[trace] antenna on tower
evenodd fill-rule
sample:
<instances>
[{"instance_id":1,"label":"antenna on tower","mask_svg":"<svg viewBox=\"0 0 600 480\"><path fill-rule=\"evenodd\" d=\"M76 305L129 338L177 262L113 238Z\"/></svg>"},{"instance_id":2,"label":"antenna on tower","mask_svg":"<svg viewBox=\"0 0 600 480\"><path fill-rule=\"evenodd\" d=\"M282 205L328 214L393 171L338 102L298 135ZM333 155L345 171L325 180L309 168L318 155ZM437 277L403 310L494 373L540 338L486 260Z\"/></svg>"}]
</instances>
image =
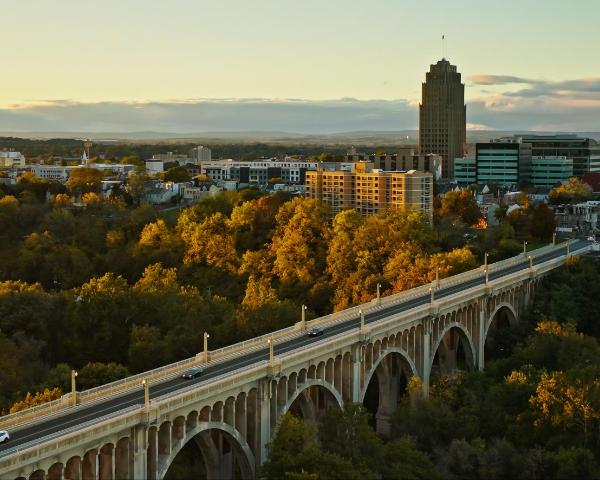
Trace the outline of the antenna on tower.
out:
<instances>
[{"instance_id":1,"label":"antenna on tower","mask_svg":"<svg viewBox=\"0 0 600 480\"><path fill-rule=\"evenodd\" d=\"M447 42L446 44L445 34L442 34L442 58L443 60L447 59Z\"/></svg>"}]
</instances>

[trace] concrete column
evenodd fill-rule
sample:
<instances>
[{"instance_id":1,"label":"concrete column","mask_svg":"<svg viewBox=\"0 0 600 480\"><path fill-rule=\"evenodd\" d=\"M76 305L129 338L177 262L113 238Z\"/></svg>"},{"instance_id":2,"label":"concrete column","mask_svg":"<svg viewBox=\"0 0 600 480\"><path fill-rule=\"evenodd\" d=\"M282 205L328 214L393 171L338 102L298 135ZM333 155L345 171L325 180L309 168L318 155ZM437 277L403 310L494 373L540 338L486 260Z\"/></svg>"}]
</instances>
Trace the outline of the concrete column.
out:
<instances>
[{"instance_id":1,"label":"concrete column","mask_svg":"<svg viewBox=\"0 0 600 480\"><path fill-rule=\"evenodd\" d=\"M264 463L268 456L268 448L267 446L270 441L271 430L270 425L271 422L270 417L270 380L265 379L260 382L259 393L259 413L260 417L259 424L260 433L259 437L260 453L260 464Z\"/></svg>"},{"instance_id":2,"label":"concrete column","mask_svg":"<svg viewBox=\"0 0 600 480\"><path fill-rule=\"evenodd\" d=\"M428 398L429 389L429 385L431 365L430 358L431 354L430 349L430 333L424 331L423 335L422 362L422 382L423 394L424 398Z\"/></svg>"},{"instance_id":3,"label":"concrete column","mask_svg":"<svg viewBox=\"0 0 600 480\"><path fill-rule=\"evenodd\" d=\"M233 451L231 446L225 438L224 435L219 432L218 437L218 444L219 457L220 479L233 479L234 465Z\"/></svg>"},{"instance_id":4,"label":"concrete column","mask_svg":"<svg viewBox=\"0 0 600 480\"><path fill-rule=\"evenodd\" d=\"M158 462L158 430L155 426L148 429L147 452L147 480L157 480Z\"/></svg>"},{"instance_id":5,"label":"concrete column","mask_svg":"<svg viewBox=\"0 0 600 480\"><path fill-rule=\"evenodd\" d=\"M132 434L130 447L133 453L130 457L132 460L132 478L135 480L143 480L149 478L148 469L148 452L149 448L148 443L148 434L146 425L138 425L132 429Z\"/></svg>"},{"instance_id":6,"label":"concrete column","mask_svg":"<svg viewBox=\"0 0 600 480\"><path fill-rule=\"evenodd\" d=\"M355 345L352 350L352 394L351 398L353 403L360 403L361 379L361 349L360 345Z\"/></svg>"},{"instance_id":7,"label":"concrete column","mask_svg":"<svg viewBox=\"0 0 600 480\"><path fill-rule=\"evenodd\" d=\"M480 305L479 314L478 330L477 355L477 366L478 370L483 371L485 359L484 360L485 350L485 329L486 319L485 304L483 300Z\"/></svg>"}]
</instances>

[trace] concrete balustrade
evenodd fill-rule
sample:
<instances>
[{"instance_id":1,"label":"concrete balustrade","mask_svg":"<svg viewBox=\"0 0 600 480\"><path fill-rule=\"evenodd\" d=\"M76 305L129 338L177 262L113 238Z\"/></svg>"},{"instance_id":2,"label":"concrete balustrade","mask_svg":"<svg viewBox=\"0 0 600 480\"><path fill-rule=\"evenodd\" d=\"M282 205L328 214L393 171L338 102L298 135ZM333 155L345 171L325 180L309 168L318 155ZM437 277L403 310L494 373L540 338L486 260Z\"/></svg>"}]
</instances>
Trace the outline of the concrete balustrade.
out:
<instances>
[{"instance_id":1,"label":"concrete balustrade","mask_svg":"<svg viewBox=\"0 0 600 480\"><path fill-rule=\"evenodd\" d=\"M277 430L281 416L288 412L313 420L320 419L328 410L342 408L347 403L363 403L373 410L376 430L384 436L390 433L390 420L410 378L414 376L420 379L426 396L431 375L448 373L457 368L484 369L486 338L502 324L513 325L529 303L542 276L564 263L564 256L516 272L435 300L366 325L362 332L357 328L331 337L304 348L276 356L272 365L265 361L170 394L152 398L148 410L139 405L29 445L0 459L0 478L94 480L139 479L160 480L165 476L181 449L190 444L202 456L208 479L236 478L253 479L256 469L268 457L268 445ZM367 313L397 299L413 298L414 292L405 295L381 298L381 305L361 306ZM463 281L483 275L480 271L463 274ZM343 315L358 315L357 308Z\"/></svg>"}]
</instances>

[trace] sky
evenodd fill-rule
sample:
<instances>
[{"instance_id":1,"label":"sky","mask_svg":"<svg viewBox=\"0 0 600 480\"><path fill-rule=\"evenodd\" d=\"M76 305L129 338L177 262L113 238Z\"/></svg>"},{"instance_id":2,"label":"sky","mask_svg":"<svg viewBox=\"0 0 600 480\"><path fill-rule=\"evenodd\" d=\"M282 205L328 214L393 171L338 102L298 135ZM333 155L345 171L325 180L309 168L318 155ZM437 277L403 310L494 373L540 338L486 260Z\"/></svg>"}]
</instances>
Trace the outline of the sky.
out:
<instances>
[{"instance_id":1,"label":"sky","mask_svg":"<svg viewBox=\"0 0 600 480\"><path fill-rule=\"evenodd\" d=\"M275 130L303 133L326 133L357 130L403 130L417 127L421 84L430 65L443 56L458 66L466 86L467 122L475 129L600 131L600 1L596 0L368 0L100 0L0 0L2 23L0 90L0 131L139 131L190 132Z\"/></svg>"}]
</instances>

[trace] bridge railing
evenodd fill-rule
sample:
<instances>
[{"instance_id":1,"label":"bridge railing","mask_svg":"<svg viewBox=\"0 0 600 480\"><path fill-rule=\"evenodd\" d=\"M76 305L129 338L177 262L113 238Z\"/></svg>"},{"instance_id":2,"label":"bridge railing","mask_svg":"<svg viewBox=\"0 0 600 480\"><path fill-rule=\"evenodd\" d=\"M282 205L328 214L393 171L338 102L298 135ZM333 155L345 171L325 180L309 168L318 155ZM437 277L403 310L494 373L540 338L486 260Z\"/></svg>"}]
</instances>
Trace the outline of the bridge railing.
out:
<instances>
[{"instance_id":1,"label":"bridge railing","mask_svg":"<svg viewBox=\"0 0 600 480\"><path fill-rule=\"evenodd\" d=\"M10 450L10 455L5 458L0 459L0 474L21 460L27 460L48 452L58 450L60 444L73 440L79 435L88 435L94 432L107 432L116 425L124 425L132 416L145 411L141 405L135 405L86 423L72 427L40 439L35 440ZM201 386L193 385L174 394L164 394L151 400L151 409L173 409L187 401L195 400L199 394L206 398L213 393L222 392L224 387L229 386L233 387L241 382L248 381L264 376L263 370L267 367L267 361L262 361L250 367L223 374L210 380L210 384ZM469 297L474 290L486 288L482 285L477 285L449 297L442 298L436 302L440 307L449 302L456 303L456 295ZM551 270L565 261L560 257L547 261L535 268L543 272ZM416 306L400 314L411 315L428 309L430 304ZM507 277L516 278L525 277L528 273L524 269L512 273ZM397 320L391 317L376 323L375 327L385 327L389 322ZM333 339L354 335L358 332L350 330L336 335ZM510 279L503 277L490 282L492 286L496 283L505 281ZM575 254L586 252L587 247L571 252ZM289 352L277 357L288 357L299 352ZM61 436L60 442L48 440ZM320 346L316 344L312 348L316 348Z\"/></svg>"},{"instance_id":2,"label":"bridge railing","mask_svg":"<svg viewBox=\"0 0 600 480\"><path fill-rule=\"evenodd\" d=\"M434 284L429 283L419 287L380 298L378 303L376 299L370 302L307 321L305 325L299 322L289 327L212 351L209 355L209 364L232 357L242 351L246 352L266 348L267 340L271 338L276 342L302 334L303 329L334 324L346 321L351 318L358 318L361 308L365 314L391 305L404 302L427 295ZM146 379L151 384L171 376L175 376L187 369L204 363L202 353L196 356L84 391L77 393L78 403L88 403L99 401L116 393L122 393L140 388L142 380ZM41 417L58 413L68 413L73 400L69 392L60 399L0 417L0 428L24 425L37 420ZM478 268L439 280L439 288L444 288L483 276L482 268ZM524 254L491 264L488 266L490 274L527 260ZM562 247L565 245L549 245L527 253L535 258Z\"/></svg>"}]
</instances>

